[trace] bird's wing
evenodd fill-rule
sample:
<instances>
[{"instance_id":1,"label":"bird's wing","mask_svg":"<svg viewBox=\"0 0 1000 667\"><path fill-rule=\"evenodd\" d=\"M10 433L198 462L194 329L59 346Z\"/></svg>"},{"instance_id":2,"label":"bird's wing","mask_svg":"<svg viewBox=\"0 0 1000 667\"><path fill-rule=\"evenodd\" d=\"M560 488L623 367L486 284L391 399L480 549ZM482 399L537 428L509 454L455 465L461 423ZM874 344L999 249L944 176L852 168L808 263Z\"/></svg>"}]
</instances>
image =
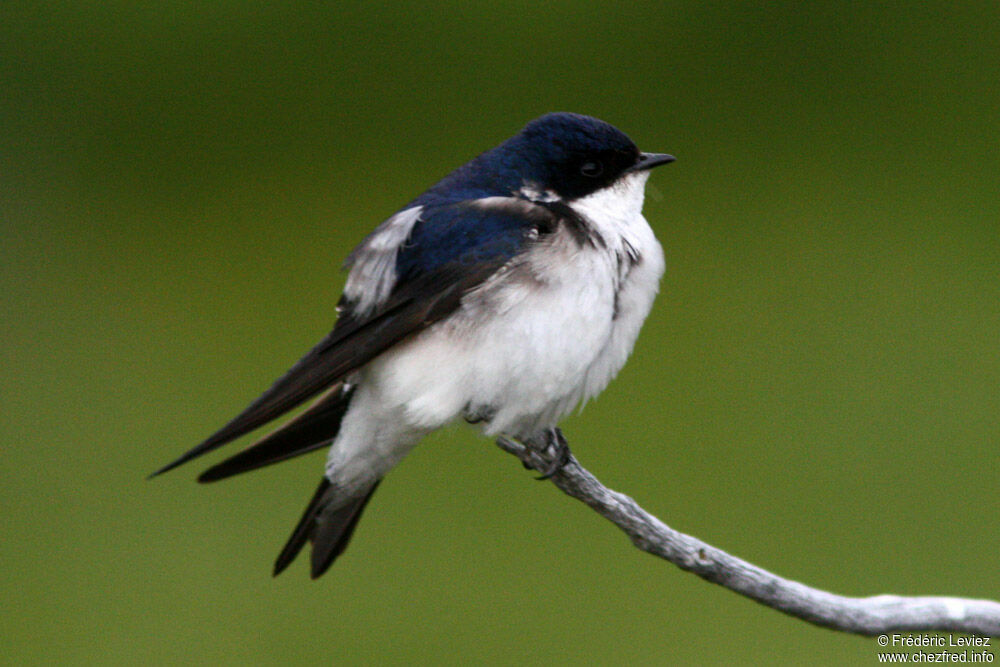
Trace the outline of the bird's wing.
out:
<instances>
[{"instance_id":1,"label":"bird's wing","mask_svg":"<svg viewBox=\"0 0 1000 667\"><path fill-rule=\"evenodd\" d=\"M333 330L263 394L213 435L152 475L158 475L213 450L269 422L327 388L405 338L448 316L461 305L462 297L559 224L560 216L548 209L510 198L495 197L424 207L406 237L399 238L393 254L391 285L388 295L367 312L359 312L346 290L342 314ZM373 234L361 244L386 244ZM294 447L299 454L310 450L307 444ZM269 453L270 460L280 460L274 452ZM298 419L286 426L295 429Z\"/></svg>"},{"instance_id":2,"label":"bird's wing","mask_svg":"<svg viewBox=\"0 0 1000 667\"><path fill-rule=\"evenodd\" d=\"M206 470L197 478L202 483L216 481L286 460L328 446L338 432L354 391L354 387L342 381L334 384L307 409L274 431L238 453Z\"/></svg>"}]
</instances>

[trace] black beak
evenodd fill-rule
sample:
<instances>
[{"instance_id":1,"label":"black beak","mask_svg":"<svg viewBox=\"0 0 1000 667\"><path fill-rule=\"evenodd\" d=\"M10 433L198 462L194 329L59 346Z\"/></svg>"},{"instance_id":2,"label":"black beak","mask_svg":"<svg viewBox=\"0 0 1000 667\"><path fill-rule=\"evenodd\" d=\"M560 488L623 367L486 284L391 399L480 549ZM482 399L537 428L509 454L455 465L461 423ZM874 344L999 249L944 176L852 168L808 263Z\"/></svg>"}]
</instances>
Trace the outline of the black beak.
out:
<instances>
[{"instance_id":1,"label":"black beak","mask_svg":"<svg viewBox=\"0 0 1000 667\"><path fill-rule=\"evenodd\" d=\"M641 153L638 162L625 171L639 171L648 170L658 166L672 162L677 159L673 156L668 154L658 153L645 153Z\"/></svg>"}]
</instances>

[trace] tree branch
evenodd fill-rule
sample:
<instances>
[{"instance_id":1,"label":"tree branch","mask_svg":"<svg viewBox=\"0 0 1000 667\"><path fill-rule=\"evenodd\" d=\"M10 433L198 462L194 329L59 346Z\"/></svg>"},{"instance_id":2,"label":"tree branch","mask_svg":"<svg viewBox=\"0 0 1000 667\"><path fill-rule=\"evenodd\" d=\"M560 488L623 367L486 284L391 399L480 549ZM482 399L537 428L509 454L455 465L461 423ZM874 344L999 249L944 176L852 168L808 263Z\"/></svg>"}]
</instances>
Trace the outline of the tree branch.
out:
<instances>
[{"instance_id":1,"label":"tree branch","mask_svg":"<svg viewBox=\"0 0 1000 667\"><path fill-rule=\"evenodd\" d=\"M911 597L884 595L860 598L837 595L785 579L671 528L641 508L632 498L605 487L571 455L568 461L550 480L566 494L585 503L625 532L637 548L667 560L680 568L774 609L817 625L840 631L870 636L899 631L952 631L991 637L1000 637L1000 603L988 600L947 597ZM498 446L521 460L526 467L541 471L550 465L553 457L551 450L521 443L502 437L497 440Z\"/></svg>"}]
</instances>

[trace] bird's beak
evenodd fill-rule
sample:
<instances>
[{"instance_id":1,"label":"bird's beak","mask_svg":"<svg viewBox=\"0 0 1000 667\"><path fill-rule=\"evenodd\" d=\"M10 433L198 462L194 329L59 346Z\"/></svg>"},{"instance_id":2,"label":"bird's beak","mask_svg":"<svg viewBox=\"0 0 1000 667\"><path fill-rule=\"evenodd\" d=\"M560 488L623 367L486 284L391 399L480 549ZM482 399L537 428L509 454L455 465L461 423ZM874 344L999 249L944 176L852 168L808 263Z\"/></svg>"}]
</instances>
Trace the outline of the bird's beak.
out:
<instances>
[{"instance_id":1,"label":"bird's beak","mask_svg":"<svg viewBox=\"0 0 1000 667\"><path fill-rule=\"evenodd\" d=\"M658 166L672 162L677 159L673 156L668 154L658 153L645 153L640 153L640 157L638 162L625 171L631 172L648 170Z\"/></svg>"}]
</instances>

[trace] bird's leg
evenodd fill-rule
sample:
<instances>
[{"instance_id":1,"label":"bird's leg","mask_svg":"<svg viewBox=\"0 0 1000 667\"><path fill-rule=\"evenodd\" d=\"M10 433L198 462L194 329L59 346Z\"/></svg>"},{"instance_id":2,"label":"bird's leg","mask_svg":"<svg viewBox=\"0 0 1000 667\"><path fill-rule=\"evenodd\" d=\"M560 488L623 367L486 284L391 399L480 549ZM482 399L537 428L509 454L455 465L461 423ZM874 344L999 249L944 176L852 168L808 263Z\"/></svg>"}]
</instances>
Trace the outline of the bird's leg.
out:
<instances>
[{"instance_id":1,"label":"bird's leg","mask_svg":"<svg viewBox=\"0 0 1000 667\"><path fill-rule=\"evenodd\" d=\"M558 427L553 427L523 441L543 457L552 458L544 470L540 470L541 474L536 480L545 480L550 478L569 462L571 456L571 452L566 438Z\"/></svg>"},{"instance_id":2,"label":"bird's leg","mask_svg":"<svg viewBox=\"0 0 1000 667\"><path fill-rule=\"evenodd\" d=\"M473 425L477 424L490 422L494 417L496 413L496 408L488 405L474 405L470 403L465 406L463 413L463 419L468 423Z\"/></svg>"}]
</instances>

